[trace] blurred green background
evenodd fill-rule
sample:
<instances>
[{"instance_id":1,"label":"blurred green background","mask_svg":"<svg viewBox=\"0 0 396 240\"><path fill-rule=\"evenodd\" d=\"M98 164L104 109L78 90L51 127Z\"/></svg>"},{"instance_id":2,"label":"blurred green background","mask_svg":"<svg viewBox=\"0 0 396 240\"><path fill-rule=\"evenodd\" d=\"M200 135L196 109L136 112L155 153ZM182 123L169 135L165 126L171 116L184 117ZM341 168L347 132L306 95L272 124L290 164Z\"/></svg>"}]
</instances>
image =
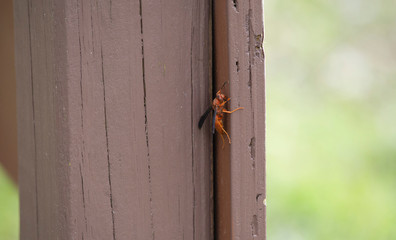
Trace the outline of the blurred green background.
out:
<instances>
[{"instance_id":1,"label":"blurred green background","mask_svg":"<svg viewBox=\"0 0 396 240\"><path fill-rule=\"evenodd\" d=\"M264 45L266 53L267 135L267 156L268 240L279 240L376 239L396 239L396 60L396 0L365 1L358 0L264 0L266 36Z\"/></svg>"},{"instance_id":2,"label":"blurred green background","mask_svg":"<svg viewBox=\"0 0 396 240\"><path fill-rule=\"evenodd\" d=\"M9 177L4 170L0 164L0 240L14 240L18 239L19 233L19 209L18 190L16 186Z\"/></svg>"}]
</instances>

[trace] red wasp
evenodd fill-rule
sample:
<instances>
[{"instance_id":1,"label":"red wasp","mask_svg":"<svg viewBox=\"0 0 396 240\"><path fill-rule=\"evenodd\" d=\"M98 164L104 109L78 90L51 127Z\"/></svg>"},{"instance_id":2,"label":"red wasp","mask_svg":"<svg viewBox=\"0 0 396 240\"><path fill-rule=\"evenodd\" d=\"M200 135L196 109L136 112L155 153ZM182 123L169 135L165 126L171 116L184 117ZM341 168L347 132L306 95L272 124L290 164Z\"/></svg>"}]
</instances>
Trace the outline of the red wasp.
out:
<instances>
[{"instance_id":1,"label":"red wasp","mask_svg":"<svg viewBox=\"0 0 396 240\"><path fill-rule=\"evenodd\" d=\"M227 82L226 81L217 93L212 103L212 106L209 107L201 117L198 124L199 130L202 126L207 117L211 111L212 109L214 112L213 116L212 129L212 133L214 134L216 130L220 135L222 139L223 145L224 148L224 139L223 134L226 134L227 137L230 144L231 144L231 140L228 134L224 128L223 122L222 120L224 116L224 113L230 113L230 114L236 111L245 108L241 107L240 107L232 111L228 111L225 107L225 105L229 100L230 102L230 98L226 98L226 96L225 95L221 93L221 91Z\"/></svg>"}]
</instances>

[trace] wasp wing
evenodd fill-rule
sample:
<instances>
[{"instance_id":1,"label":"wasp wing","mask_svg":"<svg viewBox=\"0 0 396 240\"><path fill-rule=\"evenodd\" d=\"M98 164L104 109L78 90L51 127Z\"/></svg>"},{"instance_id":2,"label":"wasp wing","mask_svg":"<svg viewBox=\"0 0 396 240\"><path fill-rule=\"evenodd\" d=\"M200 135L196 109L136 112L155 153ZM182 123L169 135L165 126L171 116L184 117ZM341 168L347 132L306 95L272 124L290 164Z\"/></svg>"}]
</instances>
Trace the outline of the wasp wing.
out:
<instances>
[{"instance_id":1,"label":"wasp wing","mask_svg":"<svg viewBox=\"0 0 396 240\"><path fill-rule=\"evenodd\" d=\"M203 125L203 124L208 116L210 112L212 109L212 107L210 106L201 117L198 124L199 129L201 129Z\"/></svg>"}]
</instances>

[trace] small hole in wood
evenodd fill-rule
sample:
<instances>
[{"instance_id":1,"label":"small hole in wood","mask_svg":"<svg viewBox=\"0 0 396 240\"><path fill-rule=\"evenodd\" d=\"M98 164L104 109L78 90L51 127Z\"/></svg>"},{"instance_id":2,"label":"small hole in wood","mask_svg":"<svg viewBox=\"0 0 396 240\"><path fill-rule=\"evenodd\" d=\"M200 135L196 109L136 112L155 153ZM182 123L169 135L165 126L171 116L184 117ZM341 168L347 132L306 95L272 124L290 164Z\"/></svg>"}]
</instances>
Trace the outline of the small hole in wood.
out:
<instances>
[{"instance_id":1,"label":"small hole in wood","mask_svg":"<svg viewBox=\"0 0 396 240\"><path fill-rule=\"evenodd\" d=\"M253 218L251 224L252 231L252 235L253 237L257 237L258 235L258 222L257 215L253 215Z\"/></svg>"},{"instance_id":2,"label":"small hole in wood","mask_svg":"<svg viewBox=\"0 0 396 240\"><path fill-rule=\"evenodd\" d=\"M233 0L233 5L236 10L238 10L238 4L237 0Z\"/></svg>"}]
</instances>

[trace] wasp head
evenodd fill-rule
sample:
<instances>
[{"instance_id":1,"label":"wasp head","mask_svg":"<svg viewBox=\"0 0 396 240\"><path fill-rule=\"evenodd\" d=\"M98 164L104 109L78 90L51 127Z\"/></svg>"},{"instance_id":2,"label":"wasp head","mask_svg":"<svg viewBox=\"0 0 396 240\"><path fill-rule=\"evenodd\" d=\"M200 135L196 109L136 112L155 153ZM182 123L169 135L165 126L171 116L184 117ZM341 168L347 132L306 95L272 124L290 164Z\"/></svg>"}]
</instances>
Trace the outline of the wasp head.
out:
<instances>
[{"instance_id":1,"label":"wasp head","mask_svg":"<svg viewBox=\"0 0 396 240\"><path fill-rule=\"evenodd\" d=\"M222 91L220 89L216 94L216 99L217 99L221 102L225 101L226 100L226 96L220 92Z\"/></svg>"}]
</instances>

